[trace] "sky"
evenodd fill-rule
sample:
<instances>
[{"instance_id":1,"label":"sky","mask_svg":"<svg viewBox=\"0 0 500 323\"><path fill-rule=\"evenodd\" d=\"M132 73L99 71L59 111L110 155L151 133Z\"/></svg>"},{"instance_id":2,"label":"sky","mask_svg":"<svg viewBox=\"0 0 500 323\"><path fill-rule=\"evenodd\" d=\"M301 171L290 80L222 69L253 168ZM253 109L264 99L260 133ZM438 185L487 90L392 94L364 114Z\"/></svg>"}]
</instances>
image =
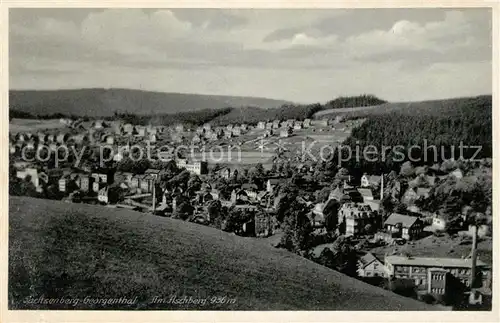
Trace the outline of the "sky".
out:
<instances>
[{"instance_id":1,"label":"sky","mask_svg":"<svg viewBox=\"0 0 500 323\"><path fill-rule=\"evenodd\" d=\"M325 102L341 95L373 94L390 101L408 101L492 94L491 10L482 8L464 9L190 9L16 9L9 10L9 76L11 89L127 88L169 92L267 97L303 103Z\"/></svg>"}]
</instances>

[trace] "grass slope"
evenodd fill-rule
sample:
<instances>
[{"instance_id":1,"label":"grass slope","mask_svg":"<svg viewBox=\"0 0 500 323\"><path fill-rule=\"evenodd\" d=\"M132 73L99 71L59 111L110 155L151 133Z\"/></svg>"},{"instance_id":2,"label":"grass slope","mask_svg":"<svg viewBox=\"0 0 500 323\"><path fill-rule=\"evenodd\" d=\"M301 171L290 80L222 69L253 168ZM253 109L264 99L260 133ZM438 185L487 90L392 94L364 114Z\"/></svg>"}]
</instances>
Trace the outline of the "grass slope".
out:
<instances>
[{"instance_id":1,"label":"grass slope","mask_svg":"<svg viewBox=\"0 0 500 323\"><path fill-rule=\"evenodd\" d=\"M444 117L460 115L466 110L478 107L483 107L485 101L491 101L492 95L483 95L483 96L437 100L414 102L387 103L375 106L335 109L322 110L314 114L314 118L330 118L339 115L344 115L351 118L358 117L358 118L376 115L399 113L400 114L416 116L420 115L437 116L444 116Z\"/></svg>"},{"instance_id":2,"label":"grass slope","mask_svg":"<svg viewBox=\"0 0 500 323\"><path fill-rule=\"evenodd\" d=\"M24 303L25 297L66 298L99 298L138 297L138 303L121 308L147 309L292 310L435 310L435 308L366 284L282 250L273 249L262 240L239 237L211 228L166 218L157 217L135 212L22 197L10 197L9 218L9 309L47 308L51 309L74 308L70 305L34 305ZM168 298L174 294L196 297L224 296L237 299L234 304L209 304L199 307L191 305L151 304L153 296ZM81 309L102 309L110 307L80 304L75 307Z\"/></svg>"},{"instance_id":3,"label":"grass slope","mask_svg":"<svg viewBox=\"0 0 500 323\"><path fill-rule=\"evenodd\" d=\"M24 90L9 90L9 105L13 109L38 115L44 115L58 113L85 116L111 116L116 111L124 113L145 114L172 113L195 111L203 109L218 109L227 107L256 106L264 108L273 108L283 105L285 101L262 98L207 95L155 92L126 89L77 89L73 90L50 90L46 91Z\"/></svg>"}]
</instances>

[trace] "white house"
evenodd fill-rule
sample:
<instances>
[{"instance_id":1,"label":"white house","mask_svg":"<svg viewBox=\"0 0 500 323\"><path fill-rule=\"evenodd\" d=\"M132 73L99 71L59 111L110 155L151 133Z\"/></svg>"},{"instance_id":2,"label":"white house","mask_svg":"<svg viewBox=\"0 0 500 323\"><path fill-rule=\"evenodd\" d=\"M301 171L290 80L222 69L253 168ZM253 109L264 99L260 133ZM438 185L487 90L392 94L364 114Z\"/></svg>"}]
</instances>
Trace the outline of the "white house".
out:
<instances>
[{"instance_id":1,"label":"white house","mask_svg":"<svg viewBox=\"0 0 500 323\"><path fill-rule=\"evenodd\" d=\"M367 253L367 254L361 257L358 262L358 268L357 272L360 277L384 277L386 274L384 263L378 259L375 255L371 253Z\"/></svg>"}]
</instances>

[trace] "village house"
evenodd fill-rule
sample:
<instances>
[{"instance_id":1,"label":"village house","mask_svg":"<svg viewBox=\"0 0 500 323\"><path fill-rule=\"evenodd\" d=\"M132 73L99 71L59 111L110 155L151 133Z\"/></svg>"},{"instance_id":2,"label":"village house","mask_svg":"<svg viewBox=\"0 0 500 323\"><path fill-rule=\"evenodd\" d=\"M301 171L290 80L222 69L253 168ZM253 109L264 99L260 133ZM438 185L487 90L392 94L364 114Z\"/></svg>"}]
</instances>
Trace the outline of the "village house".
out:
<instances>
[{"instance_id":1,"label":"village house","mask_svg":"<svg viewBox=\"0 0 500 323\"><path fill-rule=\"evenodd\" d=\"M107 125L105 121L101 120L96 120L92 123L92 127L95 129L101 129L105 127L107 127Z\"/></svg>"},{"instance_id":2,"label":"village house","mask_svg":"<svg viewBox=\"0 0 500 323\"><path fill-rule=\"evenodd\" d=\"M150 135L157 135L158 133L159 132L157 127L152 125L147 125L146 130L147 134Z\"/></svg>"},{"instance_id":3,"label":"village house","mask_svg":"<svg viewBox=\"0 0 500 323\"><path fill-rule=\"evenodd\" d=\"M16 177L20 179L24 180L29 176L30 178L30 182L36 187L34 188L39 188L41 184L40 178L39 177L40 173L38 169L34 167L27 167L23 169L21 169L16 171Z\"/></svg>"},{"instance_id":4,"label":"village house","mask_svg":"<svg viewBox=\"0 0 500 323\"><path fill-rule=\"evenodd\" d=\"M195 134L192 139L192 143L195 144L197 144L201 142L202 140L199 134Z\"/></svg>"},{"instance_id":5,"label":"village house","mask_svg":"<svg viewBox=\"0 0 500 323\"><path fill-rule=\"evenodd\" d=\"M379 186L381 182L381 176L375 175L367 175L365 172L361 178L361 186L365 188L367 187L371 187L374 188Z\"/></svg>"},{"instance_id":6,"label":"village house","mask_svg":"<svg viewBox=\"0 0 500 323\"><path fill-rule=\"evenodd\" d=\"M272 219L270 215L266 213L259 213L254 216L255 228L255 236L258 237L267 237L272 235L273 233L273 227L272 223L273 223Z\"/></svg>"},{"instance_id":7,"label":"village house","mask_svg":"<svg viewBox=\"0 0 500 323\"><path fill-rule=\"evenodd\" d=\"M224 137L225 139L229 139L233 137L233 134L231 130L227 130L227 128L224 132Z\"/></svg>"},{"instance_id":8,"label":"village house","mask_svg":"<svg viewBox=\"0 0 500 323\"><path fill-rule=\"evenodd\" d=\"M132 135L135 129L133 125L129 123L128 123L123 126L123 132L129 135Z\"/></svg>"},{"instance_id":9,"label":"village house","mask_svg":"<svg viewBox=\"0 0 500 323\"><path fill-rule=\"evenodd\" d=\"M242 134L241 129L241 128L237 126L238 127L234 127L232 130L232 135L235 136L240 136Z\"/></svg>"},{"instance_id":10,"label":"village house","mask_svg":"<svg viewBox=\"0 0 500 323\"><path fill-rule=\"evenodd\" d=\"M140 187L141 193L151 192L153 191L153 187L155 184L155 175L153 174L143 174L140 178Z\"/></svg>"},{"instance_id":11,"label":"village house","mask_svg":"<svg viewBox=\"0 0 500 323\"><path fill-rule=\"evenodd\" d=\"M383 262L377 258L373 253L367 253L359 259L358 264L358 268L357 272L360 277L382 277L386 276L385 266Z\"/></svg>"},{"instance_id":12,"label":"village house","mask_svg":"<svg viewBox=\"0 0 500 323\"><path fill-rule=\"evenodd\" d=\"M145 172L145 174L152 176L154 179L155 180L159 180L161 176L164 172L164 171L157 169L147 169Z\"/></svg>"},{"instance_id":13,"label":"village house","mask_svg":"<svg viewBox=\"0 0 500 323\"><path fill-rule=\"evenodd\" d=\"M373 194L371 188L357 188L358 192L362 195L363 199L363 202L372 201L374 200Z\"/></svg>"},{"instance_id":14,"label":"village house","mask_svg":"<svg viewBox=\"0 0 500 323\"><path fill-rule=\"evenodd\" d=\"M183 158L176 158L175 160L177 167L183 169L181 168L186 168L188 162L187 159Z\"/></svg>"},{"instance_id":15,"label":"village house","mask_svg":"<svg viewBox=\"0 0 500 323\"><path fill-rule=\"evenodd\" d=\"M371 233L373 231L379 227L381 221L380 220L378 214L374 212L369 205L362 203L344 203L341 207L338 213L338 223L340 224L344 223L345 227L345 236L357 236Z\"/></svg>"},{"instance_id":16,"label":"village house","mask_svg":"<svg viewBox=\"0 0 500 323\"><path fill-rule=\"evenodd\" d=\"M75 177L75 182L79 189L84 192L89 192L91 187L91 177L87 174L78 174L76 178Z\"/></svg>"},{"instance_id":17,"label":"village house","mask_svg":"<svg viewBox=\"0 0 500 323\"><path fill-rule=\"evenodd\" d=\"M196 161L188 163L185 166L186 170L190 172L195 174L200 175L208 174L208 165L206 161Z\"/></svg>"},{"instance_id":18,"label":"village house","mask_svg":"<svg viewBox=\"0 0 500 323\"><path fill-rule=\"evenodd\" d=\"M112 132L117 135L121 135L122 134L124 129L122 121L116 120L112 121L111 121L109 125Z\"/></svg>"},{"instance_id":19,"label":"village house","mask_svg":"<svg viewBox=\"0 0 500 323\"><path fill-rule=\"evenodd\" d=\"M458 168L456 169L449 174L453 176L457 179L462 179L464 175L462 170Z\"/></svg>"},{"instance_id":20,"label":"village house","mask_svg":"<svg viewBox=\"0 0 500 323\"><path fill-rule=\"evenodd\" d=\"M240 127L241 133L248 131L248 125L246 124L241 124Z\"/></svg>"},{"instance_id":21,"label":"village house","mask_svg":"<svg viewBox=\"0 0 500 323\"><path fill-rule=\"evenodd\" d=\"M196 134L200 135L204 135L206 131L204 127L198 127L196 130Z\"/></svg>"},{"instance_id":22,"label":"village house","mask_svg":"<svg viewBox=\"0 0 500 323\"><path fill-rule=\"evenodd\" d=\"M129 184L130 182L130 188L132 188L136 189L140 188L141 178L142 180L143 175L141 174L134 174L131 178Z\"/></svg>"},{"instance_id":23,"label":"village house","mask_svg":"<svg viewBox=\"0 0 500 323\"><path fill-rule=\"evenodd\" d=\"M106 169L102 169L96 170L92 172L90 176L94 179L92 180L95 184L103 183L107 185L108 185L113 183L114 179L114 175L115 171L112 169ZM93 191L97 193L98 189L95 189L100 185L94 185L93 187Z\"/></svg>"},{"instance_id":24,"label":"village house","mask_svg":"<svg viewBox=\"0 0 500 323\"><path fill-rule=\"evenodd\" d=\"M77 144L85 144L89 142L89 137L85 134L78 134L71 137L71 139Z\"/></svg>"},{"instance_id":25,"label":"village house","mask_svg":"<svg viewBox=\"0 0 500 323\"><path fill-rule=\"evenodd\" d=\"M418 187L419 188L409 187L405 192L402 198L401 202L406 205L409 206L414 205L415 201L419 199L420 198L428 198L429 196L430 188Z\"/></svg>"},{"instance_id":26,"label":"village house","mask_svg":"<svg viewBox=\"0 0 500 323\"><path fill-rule=\"evenodd\" d=\"M15 140L18 141L22 142L26 140L27 139L24 133L17 133L15 136Z\"/></svg>"},{"instance_id":27,"label":"village house","mask_svg":"<svg viewBox=\"0 0 500 323\"><path fill-rule=\"evenodd\" d=\"M212 129L211 124L207 123L206 122L203 126L203 130L204 129L207 131L211 131Z\"/></svg>"},{"instance_id":28,"label":"village house","mask_svg":"<svg viewBox=\"0 0 500 323\"><path fill-rule=\"evenodd\" d=\"M149 141L151 143L156 143L158 139L156 134L150 133L149 135L148 133L147 141Z\"/></svg>"},{"instance_id":29,"label":"village house","mask_svg":"<svg viewBox=\"0 0 500 323\"><path fill-rule=\"evenodd\" d=\"M146 127L142 126L136 126L135 128L135 132L137 132L133 135L136 137L145 137L146 135Z\"/></svg>"},{"instance_id":30,"label":"village house","mask_svg":"<svg viewBox=\"0 0 500 323\"><path fill-rule=\"evenodd\" d=\"M262 121L259 121L257 124L257 128L260 129L266 129L266 122Z\"/></svg>"},{"instance_id":31,"label":"village house","mask_svg":"<svg viewBox=\"0 0 500 323\"><path fill-rule=\"evenodd\" d=\"M22 148L27 148L25 149L31 150L35 149L36 144L35 140L31 138L31 139L27 140L29 141L24 142L24 147Z\"/></svg>"},{"instance_id":32,"label":"village house","mask_svg":"<svg viewBox=\"0 0 500 323\"><path fill-rule=\"evenodd\" d=\"M280 120L274 120L272 123L272 127L273 129L277 129L280 128L280 124L281 124Z\"/></svg>"},{"instance_id":33,"label":"village house","mask_svg":"<svg viewBox=\"0 0 500 323\"><path fill-rule=\"evenodd\" d=\"M251 199L256 200L257 198L258 189L257 185L249 183L244 183L241 187L245 192L247 196Z\"/></svg>"},{"instance_id":34,"label":"village house","mask_svg":"<svg viewBox=\"0 0 500 323\"><path fill-rule=\"evenodd\" d=\"M301 130L303 127L303 125L301 121L296 121L293 126L293 129L296 130Z\"/></svg>"},{"instance_id":35,"label":"village house","mask_svg":"<svg viewBox=\"0 0 500 323\"><path fill-rule=\"evenodd\" d=\"M352 200L350 196L346 191L344 188L337 186L335 189L330 192L328 199L329 200L333 199L338 201L342 203L349 202Z\"/></svg>"},{"instance_id":36,"label":"village house","mask_svg":"<svg viewBox=\"0 0 500 323\"><path fill-rule=\"evenodd\" d=\"M178 132L183 132L185 131L184 126L183 124L177 124L175 127L175 131Z\"/></svg>"},{"instance_id":37,"label":"village house","mask_svg":"<svg viewBox=\"0 0 500 323\"><path fill-rule=\"evenodd\" d=\"M402 238L408 240L413 240L417 239L421 236L423 229L424 224L418 217L410 216L396 213L392 213L387 219L384 223L384 229L389 233L395 238Z\"/></svg>"},{"instance_id":38,"label":"village house","mask_svg":"<svg viewBox=\"0 0 500 323\"><path fill-rule=\"evenodd\" d=\"M282 130L280 132L280 137L288 137L292 135L293 134L293 130L290 128Z\"/></svg>"},{"instance_id":39,"label":"village house","mask_svg":"<svg viewBox=\"0 0 500 323\"><path fill-rule=\"evenodd\" d=\"M268 122L267 121L266 126L265 128L270 130L273 129L273 122Z\"/></svg>"},{"instance_id":40,"label":"village house","mask_svg":"<svg viewBox=\"0 0 500 323\"><path fill-rule=\"evenodd\" d=\"M385 269L388 276L396 278L404 278L413 280L417 289L426 291L431 294L438 295L444 295L448 292L449 283L452 277L466 288L470 287L472 278L471 272L472 270L472 261L469 257L464 259L458 258L449 258L417 257L392 255L385 257ZM491 270L486 264L478 259L476 263L478 285L485 285L487 280L491 274Z\"/></svg>"},{"instance_id":41,"label":"village house","mask_svg":"<svg viewBox=\"0 0 500 323\"><path fill-rule=\"evenodd\" d=\"M325 226L326 217L325 219L324 209L327 203L317 203L314 207L312 211L311 210L310 218L312 226L316 229L321 228Z\"/></svg>"},{"instance_id":42,"label":"village house","mask_svg":"<svg viewBox=\"0 0 500 323\"><path fill-rule=\"evenodd\" d=\"M237 170L232 171L229 167L224 167L218 171L218 175L222 178L227 179L225 180L229 179L234 176L235 172L237 175Z\"/></svg>"},{"instance_id":43,"label":"village house","mask_svg":"<svg viewBox=\"0 0 500 323\"><path fill-rule=\"evenodd\" d=\"M263 138L265 138L273 136L274 133L272 129L266 129L263 134Z\"/></svg>"},{"instance_id":44,"label":"village house","mask_svg":"<svg viewBox=\"0 0 500 323\"><path fill-rule=\"evenodd\" d=\"M327 118L323 118L325 119L317 120L316 120L315 124L321 127L327 127L329 123Z\"/></svg>"},{"instance_id":45,"label":"village house","mask_svg":"<svg viewBox=\"0 0 500 323\"><path fill-rule=\"evenodd\" d=\"M431 226L433 230L438 231L446 231L448 228L449 223L448 220L449 220L448 217L440 214L435 214L432 220L432 224Z\"/></svg>"},{"instance_id":46,"label":"village house","mask_svg":"<svg viewBox=\"0 0 500 323\"><path fill-rule=\"evenodd\" d=\"M117 171L114 175L114 183L124 183L128 185L130 185L131 182L134 175L134 173L130 172L126 172Z\"/></svg>"},{"instance_id":47,"label":"village house","mask_svg":"<svg viewBox=\"0 0 500 323\"><path fill-rule=\"evenodd\" d=\"M42 132L38 132L36 137L39 144L40 143L45 143L47 139L47 135L46 134Z\"/></svg>"},{"instance_id":48,"label":"village house","mask_svg":"<svg viewBox=\"0 0 500 323\"><path fill-rule=\"evenodd\" d=\"M98 190L98 195L97 197L99 202L107 204L109 203L109 186L105 186Z\"/></svg>"},{"instance_id":49,"label":"village house","mask_svg":"<svg viewBox=\"0 0 500 323\"><path fill-rule=\"evenodd\" d=\"M100 140L101 142L109 145L113 145L115 141L115 139L113 135L109 133L105 133L101 135Z\"/></svg>"},{"instance_id":50,"label":"village house","mask_svg":"<svg viewBox=\"0 0 500 323\"><path fill-rule=\"evenodd\" d=\"M311 119L305 119L303 123L303 127L305 128L309 128L311 125Z\"/></svg>"},{"instance_id":51,"label":"village house","mask_svg":"<svg viewBox=\"0 0 500 323\"><path fill-rule=\"evenodd\" d=\"M266 191L270 193L273 193L276 187L286 181L282 178L270 178L266 183Z\"/></svg>"},{"instance_id":52,"label":"village house","mask_svg":"<svg viewBox=\"0 0 500 323\"><path fill-rule=\"evenodd\" d=\"M46 142L55 142L56 140L56 136L53 134L47 134L46 138Z\"/></svg>"},{"instance_id":53,"label":"village house","mask_svg":"<svg viewBox=\"0 0 500 323\"><path fill-rule=\"evenodd\" d=\"M68 133L61 133L59 134L58 134L56 139L57 143L61 144L65 144L68 140L70 136Z\"/></svg>"},{"instance_id":54,"label":"village house","mask_svg":"<svg viewBox=\"0 0 500 323\"><path fill-rule=\"evenodd\" d=\"M184 136L177 133L172 133L171 136L172 141L176 143L181 143L185 138Z\"/></svg>"},{"instance_id":55,"label":"village house","mask_svg":"<svg viewBox=\"0 0 500 323\"><path fill-rule=\"evenodd\" d=\"M70 193L77 189L78 187L75 180L76 179L78 174L71 173L67 173L62 175L62 176L58 181L58 188L60 192Z\"/></svg>"}]
</instances>

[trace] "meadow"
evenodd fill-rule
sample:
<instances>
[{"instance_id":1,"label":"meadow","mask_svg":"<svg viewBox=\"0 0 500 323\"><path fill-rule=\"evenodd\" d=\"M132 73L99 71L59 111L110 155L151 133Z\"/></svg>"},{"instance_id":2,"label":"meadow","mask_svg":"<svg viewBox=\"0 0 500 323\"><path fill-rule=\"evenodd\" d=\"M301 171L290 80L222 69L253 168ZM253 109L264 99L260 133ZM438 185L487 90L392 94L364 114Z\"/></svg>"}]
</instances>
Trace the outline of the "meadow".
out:
<instances>
[{"instance_id":1,"label":"meadow","mask_svg":"<svg viewBox=\"0 0 500 323\"><path fill-rule=\"evenodd\" d=\"M22 197L9 197L9 309L131 309L206 310L433 310L440 309L363 283L284 250L272 248L265 239L239 237L207 226L126 210ZM123 297L137 300L132 304L37 304L26 303L25 299L43 297L48 298L116 298ZM155 296L168 299L173 296L208 299L205 305L158 303L153 301ZM224 297L232 302L216 302Z\"/></svg>"}]
</instances>

